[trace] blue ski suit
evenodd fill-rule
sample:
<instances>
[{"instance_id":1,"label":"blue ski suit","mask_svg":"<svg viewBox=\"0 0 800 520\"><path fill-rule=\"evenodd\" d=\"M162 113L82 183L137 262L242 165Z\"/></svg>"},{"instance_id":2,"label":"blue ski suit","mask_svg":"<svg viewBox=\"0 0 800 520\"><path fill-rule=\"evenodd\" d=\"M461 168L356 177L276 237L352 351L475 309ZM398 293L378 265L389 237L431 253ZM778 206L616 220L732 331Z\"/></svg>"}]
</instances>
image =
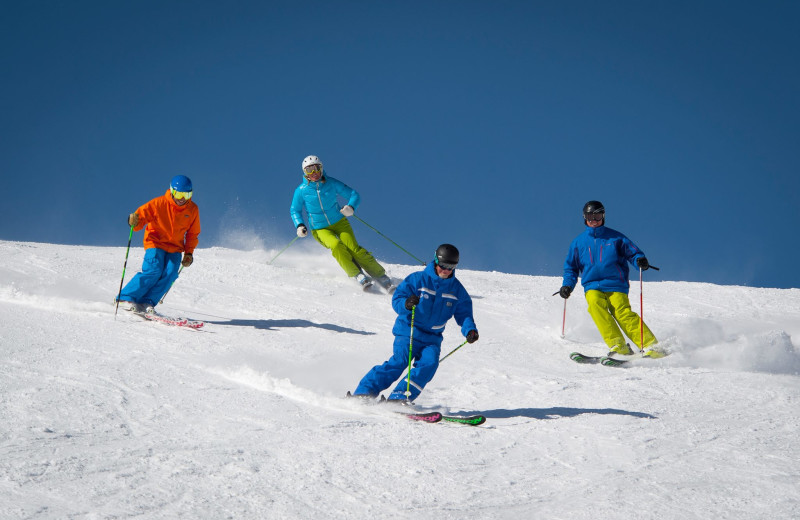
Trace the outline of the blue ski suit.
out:
<instances>
[{"instance_id":1,"label":"blue ski suit","mask_svg":"<svg viewBox=\"0 0 800 520\"><path fill-rule=\"evenodd\" d=\"M626 351L624 334L635 344L641 348L656 344L657 340L648 327L631 308L628 298L629 288L629 264L646 255L624 234L603 225L594 228L587 226L583 233L572 241L564 265L564 273L562 285L574 288L580 276L590 314L606 344L614 352Z\"/></svg>"},{"instance_id":2,"label":"blue ski suit","mask_svg":"<svg viewBox=\"0 0 800 520\"><path fill-rule=\"evenodd\" d=\"M390 400L414 400L435 375L439 362L443 332L449 319L454 317L465 338L471 330L477 331L472 312L472 300L464 287L455 277L455 271L445 280L436 274L434 262L430 262L423 271L412 273L399 285L392 298L392 306L398 315L392 331L395 336L392 357L383 364L373 367L361 380L354 394L376 396L391 385L408 368L412 312L405 308L405 300L413 294L421 298L414 311L413 345L411 355L414 361L410 376L410 388L406 377L401 380L389 396ZM408 388L410 396L405 395Z\"/></svg>"},{"instance_id":3,"label":"blue ski suit","mask_svg":"<svg viewBox=\"0 0 800 520\"><path fill-rule=\"evenodd\" d=\"M580 274L584 291L595 290L606 292L617 292L629 294L629 262L635 263L637 259L646 255L624 234L603 225L595 228L587 227L570 245L564 265L563 285L575 288Z\"/></svg>"}]
</instances>

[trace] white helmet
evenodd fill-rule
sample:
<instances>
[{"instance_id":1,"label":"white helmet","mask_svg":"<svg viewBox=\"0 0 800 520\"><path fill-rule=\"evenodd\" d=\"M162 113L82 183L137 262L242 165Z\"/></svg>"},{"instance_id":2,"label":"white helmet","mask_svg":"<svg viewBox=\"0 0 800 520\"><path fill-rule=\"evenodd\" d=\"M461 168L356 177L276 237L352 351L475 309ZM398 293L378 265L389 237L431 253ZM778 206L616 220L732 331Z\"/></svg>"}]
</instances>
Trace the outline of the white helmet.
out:
<instances>
[{"instance_id":1,"label":"white helmet","mask_svg":"<svg viewBox=\"0 0 800 520\"><path fill-rule=\"evenodd\" d=\"M302 161L302 165L303 171L307 166L312 165L318 164L320 165L320 169L322 169L322 162L319 158L318 156L313 155L309 155Z\"/></svg>"}]
</instances>

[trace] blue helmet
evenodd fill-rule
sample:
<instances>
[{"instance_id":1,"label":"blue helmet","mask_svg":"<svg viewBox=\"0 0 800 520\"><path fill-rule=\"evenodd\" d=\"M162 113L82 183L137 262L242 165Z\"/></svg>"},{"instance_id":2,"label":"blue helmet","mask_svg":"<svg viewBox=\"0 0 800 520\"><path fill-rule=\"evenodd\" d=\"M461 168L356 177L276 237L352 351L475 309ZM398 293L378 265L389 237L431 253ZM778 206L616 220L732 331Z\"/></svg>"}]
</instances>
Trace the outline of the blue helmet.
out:
<instances>
[{"instance_id":1,"label":"blue helmet","mask_svg":"<svg viewBox=\"0 0 800 520\"><path fill-rule=\"evenodd\" d=\"M187 177L183 175L177 175L172 178L169 186L171 190L179 192L193 192L192 181Z\"/></svg>"}]
</instances>

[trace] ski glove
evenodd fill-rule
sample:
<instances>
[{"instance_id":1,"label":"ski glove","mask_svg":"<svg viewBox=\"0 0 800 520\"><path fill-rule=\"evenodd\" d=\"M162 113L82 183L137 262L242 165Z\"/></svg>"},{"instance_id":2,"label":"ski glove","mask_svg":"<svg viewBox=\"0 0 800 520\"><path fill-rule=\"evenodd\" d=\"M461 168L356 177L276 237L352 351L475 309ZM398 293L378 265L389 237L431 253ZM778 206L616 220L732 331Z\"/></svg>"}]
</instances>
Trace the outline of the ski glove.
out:
<instances>
[{"instance_id":1,"label":"ski glove","mask_svg":"<svg viewBox=\"0 0 800 520\"><path fill-rule=\"evenodd\" d=\"M345 205L340 211L340 213L344 215L345 217L349 217L353 215L354 213L354 209L349 205Z\"/></svg>"},{"instance_id":2,"label":"ski glove","mask_svg":"<svg viewBox=\"0 0 800 520\"><path fill-rule=\"evenodd\" d=\"M139 218L137 214L138 213L133 212L135 213L130 214L128 218L128 222L129 226L133 227L137 226L139 222Z\"/></svg>"},{"instance_id":3,"label":"ski glove","mask_svg":"<svg viewBox=\"0 0 800 520\"><path fill-rule=\"evenodd\" d=\"M473 343L479 339L479 335L477 331L475 330L471 330L467 335L466 339L468 343L472 344Z\"/></svg>"},{"instance_id":4,"label":"ski glove","mask_svg":"<svg viewBox=\"0 0 800 520\"><path fill-rule=\"evenodd\" d=\"M190 253L184 253L183 258L181 263L183 267L189 267L193 262L193 255Z\"/></svg>"},{"instance_id":5,"label":"ski glove","mask_svg":"<svg viewBox=\"0 0 800 520\"><path fill-rule=\"evenodd\" d=\"M304 224L300 224L297 228L296 232L298 237L306 237L308 233L307 228Z\"/></svg>"},{"instance_id":6,"label":"ski glove","mask_svg":"<svg viewBox=\"0 0 800 520\"><path fill-rule=\"evenodd\" d=\"M562 298L566 299L570 296L573 289L572 287L568 286L562 286L559 291L559 294Z\"/></svg>"},{"instance_id":7,"label":"ski glove","mask_svg":"<svg viewBox=\"0 0 800 520\"><path fill-rule=\"evenodd\" d=\"M405 304L405 308L410 311L419 303L419 297L416 295L410 295L406 300Z\"/></svg>"},{"instance_id":8,"label":"ski glove","mask_svg":"<svg viewBox=\"0 0 800 520\"><path fill-rule=\"evenodd\" d=\"M646 257L639 257L636 261L636 265L644 271L645 270L649 269L649 263Z\"/></svg>"}]
</instances>

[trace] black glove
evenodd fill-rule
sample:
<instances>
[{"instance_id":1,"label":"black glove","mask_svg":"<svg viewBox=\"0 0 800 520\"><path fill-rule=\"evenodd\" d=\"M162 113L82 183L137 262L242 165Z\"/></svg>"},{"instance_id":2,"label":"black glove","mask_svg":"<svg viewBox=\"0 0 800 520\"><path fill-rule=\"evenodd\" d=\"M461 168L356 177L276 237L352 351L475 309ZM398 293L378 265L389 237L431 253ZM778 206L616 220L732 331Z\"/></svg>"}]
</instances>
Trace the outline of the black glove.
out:
<instances>
[{"instance_id":1,"label":"black glove","mask_svg":"<svg viewBox=\"0 0 800 520\"><path fill-rule=\"evenodd\" d=\"M191 265L193 262L193 257L192 253L184 253L181 263L183 267L187 267Z\"/></svg>"},{"instance_id":2,"label":"black glove","mask_svg":"<svg viewBox=\"0 0 800 520\"><path fill-rule=\"evenodd\" d=\"M410 311L414 307L419 303L419 297L416 295L411 295L406 299L405 304L405 308Z\"/></svg>"},{"instance_id":3,"label":"black glove","mask_svg":"<svg viewBox=\"0 0 800 520\"><path fill-rule=\"evenodd\" d=\"M472 330L467 334L466 338L467 342L471 344L478 340L479 339L479 335L477 331L476 330Z\"/></svg>"},{"instance_id":4,"label":"black glove","mask_svg":"<svg viewBox=\"0 0 800 520\"><path fill-rule=\"evenodd\" d=\"M572 287L568 286L562 286L560 289L558 294L563 298L566 299L570 296L573 289Z\"/></svg>"},{"instance_id":5,"label":"black glove","mask_svg":"<svg viewBox=\"0 0 800 520\"><path fill-rule=\"evenodd\" d=\"M296 232L298 237L303 238L301 237L306 237L308 233L307 228L304 224L301 224L297 227Z\"/></svg>"},{"instance_id":6,"label":"black glove","mask_svg":"<svg viewBox=\"0 0 800 520\"><path fill-rule=\"evenodd\" d=\"M649 269L649 263L646 257L639 257L636 261L636 265L644 271L645 270Z\"/></svg>"}]
</instances>

